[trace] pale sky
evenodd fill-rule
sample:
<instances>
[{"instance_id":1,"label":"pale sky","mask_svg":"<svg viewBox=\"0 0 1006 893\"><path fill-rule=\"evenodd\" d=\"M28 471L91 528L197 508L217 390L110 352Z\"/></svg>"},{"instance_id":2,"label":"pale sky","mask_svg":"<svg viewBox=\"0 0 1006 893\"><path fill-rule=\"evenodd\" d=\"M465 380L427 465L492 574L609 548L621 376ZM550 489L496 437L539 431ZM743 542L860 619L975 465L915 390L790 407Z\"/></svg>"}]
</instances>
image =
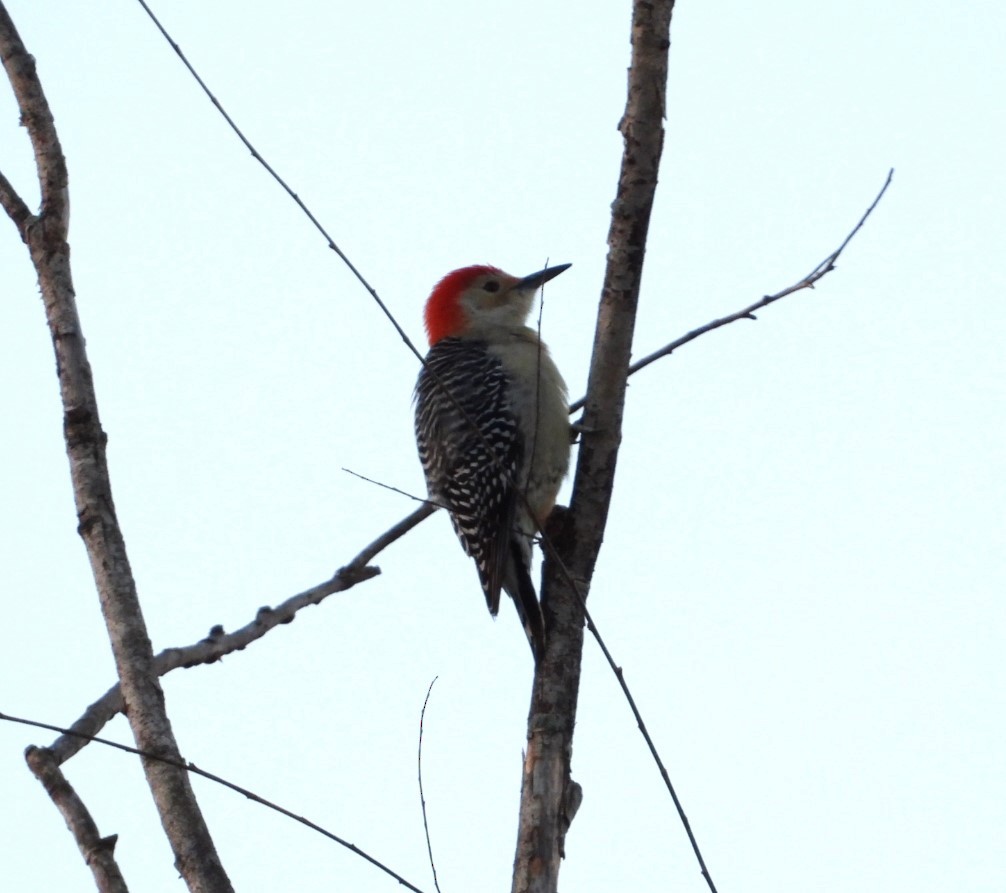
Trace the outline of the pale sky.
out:
<instances>
[{"instance_id":1,"label":"pale sky","mask_svg":"<svg viewBox=\"0 0 1006 893\"><path fill-rule=\"evenodd\" d=\"M623 670L680 794L720 893L1006 891L1006 559L1004 555L1004 171L1002 4L680 2L674 16L665 151L644 272L636 355L796 281L838 245L895 167L892 189L828 278L745 321L704 337L632 379L612 511L589 608ZM115 498L155 649L191 643L323 580L414 505L344 473L344 467L420 495L425 489L413 442L411 396L418 364L365 292L231 133L137 4L6 0L48 93L70 169L72 268L108 445ZM434 281L454 267L487 262L519 275L553 262L574 265L547 288L542 331L576 398L583 393L620 151L630 3L347 4L292 0L260 12L234 0L163 0L153 8L251 140L311 207L421 346L421 306ZM424 785L442 893L509 890L531 669L527 646L512 608L489 620L474 570L440 515L379 556L382 575L305 613L220 665L173 672L163 683L183 756L329 828L432 892L415 777L419 709L435 675L424 740ZM7 386L2 470L0 711L68 725L115 679L73 507L52 354L32 268L12 225L0 221L0 376ZM588 640L572 766L585 799L569 833L560 887L576 892L706 890L669 798L598 647ZM237 890L394 891L399 886L346 849L199 778L193 784ZM47 734L0 723L0 862L9 891L90 890L94 885L70 835L20 754ZM65 766L136 891L182 890L136 759L93 745ZM36 204L31 149L6 84L0 91L0 169ZM132 743L121 717L104 734Z\"/></svg>"}]
</instances>

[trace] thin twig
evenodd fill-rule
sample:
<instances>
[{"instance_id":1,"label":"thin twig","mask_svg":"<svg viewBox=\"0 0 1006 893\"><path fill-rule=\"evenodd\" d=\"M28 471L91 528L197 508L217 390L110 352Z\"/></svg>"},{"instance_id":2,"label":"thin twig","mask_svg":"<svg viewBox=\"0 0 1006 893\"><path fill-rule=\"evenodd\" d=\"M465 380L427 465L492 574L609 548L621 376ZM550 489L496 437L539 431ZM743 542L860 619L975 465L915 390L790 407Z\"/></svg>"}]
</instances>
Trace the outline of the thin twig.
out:
<instances>
[{"instance_id":1,"label":"thin twig","mask_svg":"<svg viewBox=\"0 0 1006 893\"><path fill-rule=\"evenodd\" d=\"M707 867L695 835L666 768L625 680L622 667L617 665L599 633L584 603L580 602L589 629L601 649L606 661L616 677L636 721L639 730L656 764L674 805L700 867L700 871L712 893L718 893Z\"/></svg>"},{"instance_id":2,"label":"thin twig","mask_svg":"<svg viewBox=\"0 0 1006 893\"><path fill-rule=\"evenodd\" d=\"M160 755L146 752L124 744L96 736L84 735L89 740L125 752L170 765L207 779L232 790L249 799L300 823L348 849L392 877L402 885L415 893L424 892L381 862L358 847L319 825L251 791L199 767L192 762L164 757ZM81 733L50 724L6 714L0 711L0 720L16 723L69 735L78 735ZM30 747L25 755L31 760L38 753L46 754L46 749Z\"/></svg>"},{"instance_id":3,"label":"thin twig","mask_svg":"<svg viewBox=\"0 0 1006 893\"><path fill-rule=\"evenodd\" d=\"M252 155L298 206L326 241L328 246L343 262L368 292L395 329L409 350L422 362L422 356L375 289L339 247L310 209L250 142L205 83L178 45L166 30L144 0L138 0L139 3L223 118Z\"/></svg>"},{"instance_id":4,"label":"thin twig","mask_svg":"<svg viewBox=\"0 0 1006 893\"><path fill-rule=\"evenodd\" d=\"M756 302L727 316L712 321L689 332L659 349L634 362L629 366L628 375L632 375L659 359L669 355L682 346L711 331L742 319L756 319L755 312L791 294L804 289L813 288L818 281L835 269L836 261L870 216L887 190L893 179L894 169L888 171L887 177L880 191L838 248L799 281L771 295L767 295ZM584 407L585 398L581 398L570 405L570 412L573 413Z\"/></svg>"},{"instance_id":5,"label":"thin twig","mask_svg":"<svg viewBox=\"0 0 1006 893\"><path fill-rule=\"evenodd\" d=\"M431 869L436 890L440 893L440 891L432 848L429 830L427 812L422 779L422 745L425 714L432 689L438 677L435 676L428 689L421 712L419 728L418 753L417 761L418 767L418 781L424 830Z\"/></svg>"},{"instance_id":6,"label":"thin twig","mask_svg":"<svg viewBox=\"0 0 1006 893\"><path fill-rule=\"evenodd\" d=\"M541 395L541 373L542 367L541 360L544 344L541 338L545 296L545 288L543 284L539 300L536 329L537 338L536 351L536 369L534 402L535 416L532 428L532 442L526 465L529 469L534 467L540 425ZM524 499L527 500L527 490L530 483L529 478L524 491ZM546 257L543 269L548 268L550 258ZM535 512L530 512L532 519Z\"/></svg>"},{"instance_id":7,"label":"thin twig","mask_svg":"<svg viewBox=\"0 0 1006 893\"><path fill-rule=\"evenodd\" d=\"M422 503L430 506L434 509L446 508L445 507L427 498L420 497L393 486L371 478L343 466L341 470L361 480L403 496L413 501Z\"/></svg>"}]
</instances>

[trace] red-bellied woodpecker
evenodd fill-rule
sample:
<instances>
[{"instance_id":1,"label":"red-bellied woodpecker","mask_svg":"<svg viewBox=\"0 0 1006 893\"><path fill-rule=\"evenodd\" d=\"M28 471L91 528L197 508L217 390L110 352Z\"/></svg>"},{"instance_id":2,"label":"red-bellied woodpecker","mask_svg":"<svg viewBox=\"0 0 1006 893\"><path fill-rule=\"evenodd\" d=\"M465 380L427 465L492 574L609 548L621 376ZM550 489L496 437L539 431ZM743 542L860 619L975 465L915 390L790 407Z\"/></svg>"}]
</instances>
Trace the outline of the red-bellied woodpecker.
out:
<instances>
[{"instance_id":1,"label":"red-bellied woodpecker","mask_svg":"<svg viewBox=\"0 0 1006 893\"><path fill-rule=\"evenodd\" d=\"M465 552L474 559L491 615L498 614L501 587L513 598L537 661L544 649L545 635L541 610L530 575L532 538L551 512L569 464L571 440L566 386L545 345L526 323L537 291L542 285L569 267L566 263L518 279L490 266L471 266L451 272L436 285L425 306L425 322L430 348L416 386L415 426L419 455L425 472L431 500L446 508Z\"/></svg>"}]
</instances>

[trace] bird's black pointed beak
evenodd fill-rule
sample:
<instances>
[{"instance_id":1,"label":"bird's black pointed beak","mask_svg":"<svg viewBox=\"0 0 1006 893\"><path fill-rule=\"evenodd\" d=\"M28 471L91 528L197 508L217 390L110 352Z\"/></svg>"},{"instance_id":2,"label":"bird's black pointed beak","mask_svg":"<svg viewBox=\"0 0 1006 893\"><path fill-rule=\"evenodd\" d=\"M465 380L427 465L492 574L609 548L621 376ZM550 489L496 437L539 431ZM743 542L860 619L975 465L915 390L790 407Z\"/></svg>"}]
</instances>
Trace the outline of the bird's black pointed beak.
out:
<instances>
[{"instance_id":1,"label":"bird's black pointed beak","mask_svg":"<svg viewBox=\"0 0 1006 893\"><path fill-rule=\"evenodd\" d=\"M521 290L536 289L566 270L572 265L569 263L546 268L524 277L517 283L516 288Z\"/></svg>"}]
</instances>

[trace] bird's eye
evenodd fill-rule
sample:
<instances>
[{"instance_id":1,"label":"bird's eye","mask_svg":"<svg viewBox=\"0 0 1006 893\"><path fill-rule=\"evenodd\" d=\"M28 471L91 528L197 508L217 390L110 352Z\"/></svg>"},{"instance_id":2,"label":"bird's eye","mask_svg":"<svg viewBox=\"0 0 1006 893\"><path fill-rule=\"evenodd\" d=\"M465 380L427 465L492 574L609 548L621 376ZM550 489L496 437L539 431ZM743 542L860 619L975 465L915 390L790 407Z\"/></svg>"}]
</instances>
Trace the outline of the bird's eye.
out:
<instances>
[{"instance_id":1,"label":"bird's eye","mask_svg":"<svg viewBox=\"0 0 1006 893\"><path fill-rule=\"evenodd\" d=\"M483 289L488 292L493 293L499 291L500 285L498 281L494 280L489 280L483 285Z\"/></svg>"}]
</instances>

